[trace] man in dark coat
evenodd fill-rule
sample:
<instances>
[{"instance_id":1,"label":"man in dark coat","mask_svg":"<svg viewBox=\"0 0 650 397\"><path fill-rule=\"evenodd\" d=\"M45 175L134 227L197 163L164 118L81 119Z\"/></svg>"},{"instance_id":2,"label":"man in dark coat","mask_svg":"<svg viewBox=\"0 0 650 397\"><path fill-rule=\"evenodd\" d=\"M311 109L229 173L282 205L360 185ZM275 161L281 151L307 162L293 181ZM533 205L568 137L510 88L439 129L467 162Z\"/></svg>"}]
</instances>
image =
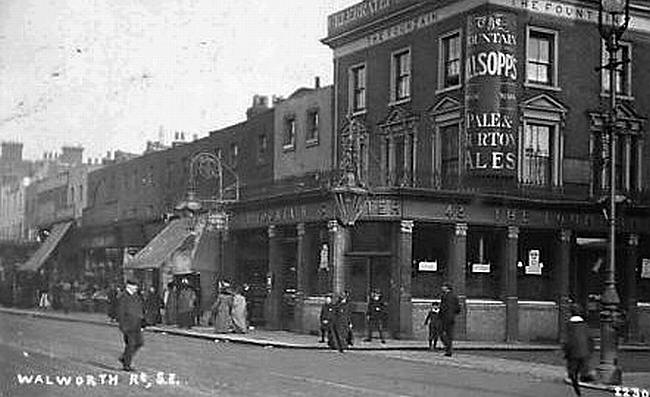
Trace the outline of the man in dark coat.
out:
<instances>
[{"instance_id":1,"label":"man in dark coat","mask_svg":"<svg viewBox=\"0 0 650 397\"><path fill-rule=\"evenodd\" d=\"M460 313L460 307L458 297L453 292L451 283L445 282L442 286L442 292L440 308L440 317L442 332L441 338L445 347L445 356L452 356L452 348L454 332L455 319L456 315Z\"/></svg>"},{"instance_id":2,"label":"man in dark coat","mask_svg":"<svg viewBox=\"0 0 650 397\"><path fill-rule=\"evenodd\" d=\"M343 352L350 343L350 335L351 331L350 326L350 313L346 295L340 295L337 300L336 304L334 306L334 323L331 328L332 336L330 343L330 347L337 349L339 352Z\"/></svg>"},{"instance_id":3,"label":"man in dark coat","mask_svg":"<svg viewBox=\"0 0 650 397\"><path fill-rule=\"evenodd\" d=\"M325 299L325 302L322 304L320 314L320 333L321 337L319 343L325 343L325 337L329 340L332 338L331 332L331 328L333 323L334 317L334 307L331 296L327 295Z\"/></svg>"},{"instance_id":4,"label":"man in dark coat","mask_svg":"<svg viewBox=\"0 0 650 397\"><path fill-rule=\"evenodd\" d=\"M371 294L370 299L368 303L366 316L367 326L367 337L363 340L367 341L371 341L373 332L375 329L378 331L381 343L385 343L383 332L383 324L385 320L387 312L385 303L380 292L375 290Z\"/></svg>"},{"instance_id":5,"label":"man in dark coat","mask_svg":"<svg viewBox=\"0 0 650 397\"><path fill-rule=\"evenodd\" d=\"M593 341L588 334L587 324L581 316L581 310L579 306L575 304L570 307L571 316L568 322L567 329L567 339L563 347L565 358L567 361L567 369L576 395L580 396L581 394L578 383L580 375L586 373L588 370L589 359L593 349Z\"/></svg>"},{"instance_id":6,"label":"man in dark coat","mask_svg":"<svg viewBox=\"0 0 650 397\"><path fill-rule=\"evenodd\" d=\"M138 292L138 286L136 282L129 280L126 286L125 291L119 299L117 316L120 330L122 332L125 345L124 351L118 360L122 363L124 371L133 371L131 364L133 357L137 351L143 344L142 328L144 325L144 307L142 299Z\"/></svg>"}]
</instances>

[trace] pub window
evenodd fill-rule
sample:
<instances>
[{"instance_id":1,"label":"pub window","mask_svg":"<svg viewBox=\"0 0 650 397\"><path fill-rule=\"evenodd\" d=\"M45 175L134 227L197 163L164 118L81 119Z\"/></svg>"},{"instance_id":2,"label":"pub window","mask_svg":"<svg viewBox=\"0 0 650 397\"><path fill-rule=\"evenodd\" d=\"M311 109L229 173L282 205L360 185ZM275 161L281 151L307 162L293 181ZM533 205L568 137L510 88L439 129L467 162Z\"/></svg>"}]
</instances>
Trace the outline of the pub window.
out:
<instances>
[{"instance_id":1,"label":"pub window","mask_svg":"<svg viewBox=\"0 0 650 397\"><path fill-rule=\"evenodd\" d=\"M296 120L294 116L290 116L285 119L284 126L282 145L284 150L291 150L295 148L296 130Z\"/></svg>"},{"instance_id":2,"label":"pub window","mask_svg":"<svg viewBox=\"0 0 650 397\"><path fill-rule=\"evenodd\" d=\"M440 173L442 185L444 187L453 187L458 182L459 170L459 151L460 127L458 123L454 123L448 125L440 126L438 130L440 138Z\"/></svg>"},{"instance_id":3,"label":"pub window","mask_svg":"<svg viewBox=\"0 0 650 397\"><path fill-rule=\"evenodd\" d=\"M551 170L552 162L551 149L552 127L548 125L527 123L524 129L523 156L522 167L522 182L526 184L537 185L549 185L551 178Z\"/></svg>"},{"instance_id":4,"label":"pub window","mask_svg":"<svg viewBox=\"0 0 650 397\"><path fill-rule=\"evenodd\" d=\"M638 135L632 134L621 134L616 138L615 145L616 150L615 167L615 186L618 191L637 191L641 189L640 183L641 179L642 161L642 142ZM603 190L608 190L610 185L609 172L609 167L606 160L609 156L609 135L600 133L596 137L596 142L599 148L600 153L594 156L595 159L601 160L596 162L596 166L599 171L593 174L601 180L596 184Z\"/></svg>"},{"instance_id":5,"label":"pub window","mask_svg":"<svg viewBox=\"0 0 650 397\"><path fill-rule=\"evenodd\" d=\"M452 88L460 86L461 56L461 46L460 31L455 31L444 36L439 39L439 88L441 89Z\"/></svg>"},{"instance_id":6,"label":"pub window","mask_svg":"<svg viewBox=\"0 0 650 397\"><path fill-rule=\"evenodd\" d=\"M349 97L350 109L353 113L361 112L366 109L366 67L364 63L350 68L349 75L350 99Z\"/></svg>"},{"instance_id":7,"label":"pub window","mask_svg":"<svg viewBox=\"0 0 650 397\"><path fill-rule=\"evenodd\" d=\"M320 118L318 110L312 110L308 112L307 123L308 123L307 127L307 131L306 142L312 144L318 143L319 138Z\"/></svg>"},{"instance_id":8,"label":"pub window","mask_svg":"<svg viewBox=\"0 0 650 397\"><path fill-rule=\"evenodd\" d=\"M493 229L476 226L471 226L468 231L467 250L467 296L471 298L480 298L497 299L499 294L499 278L500 272L497 267L499 263L498 255L500 251L500 245L501 240L499 234Z\"/></svg>"},{"instance_id":9,"label":"pub window","mask_svg":"<svg viewBox=\"0 0 650 397\"><path fill-rule=\"evenodd\" d=\"M411 54L410 49L405 49L393 53L391 61L391 97L393 102L407 100L411 95Z\"/></svg>"},{"instance_id":10,"label":"pub window","mask_svg":"<svg viewBox=\"0 0 650 397\"><path fill-rule=\"evenodd\" d=\"M557 58L556 54L557 42L557 32L539 28L528 28L527 47L526 79L528 83L547 86L557 86Z\"/></svg>"},{"instance_id":11,"label":"pub window","mask_svg":"<svg viewBox=\"0 0 650 397\"><path fill-rule=\"evenodd\" d=\"M631 89L631 63L632 47L630 43L620 43L620 47L616 54L616 62L621 62L616 68L614 73L615 77L615 90L617 95L624 96L632 96ZM608 69L601 69L602 92L606 94L610 93L610 77ZM606 65L609 61L609 54L603 41L601 52L602 65Z\"/></svg>"}]
</instances>

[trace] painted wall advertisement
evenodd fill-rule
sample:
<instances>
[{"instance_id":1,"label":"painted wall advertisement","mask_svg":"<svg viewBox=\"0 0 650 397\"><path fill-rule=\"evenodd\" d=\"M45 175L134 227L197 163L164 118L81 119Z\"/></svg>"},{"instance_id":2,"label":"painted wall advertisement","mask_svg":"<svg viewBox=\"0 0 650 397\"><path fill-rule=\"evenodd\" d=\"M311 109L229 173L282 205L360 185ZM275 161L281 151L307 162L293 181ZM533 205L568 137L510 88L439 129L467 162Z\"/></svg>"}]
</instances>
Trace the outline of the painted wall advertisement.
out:
<instances>
[{"instance_id":1,"label":"painted wall advertisement","mask_svg":"<svg viewBox=\"0 0 650 397\"><path fill-rule=\"evenodd\" d=\"M478 15L470 15L467 22L465 78L466 84L465 104L466 130L466 148L465 165L469 175L484 176L500 176L515 177L517 167L517 83L519 79L517 53L518 44L516 15L511 13L495 12L486 12Z\"/></svg>"}]
</instances>

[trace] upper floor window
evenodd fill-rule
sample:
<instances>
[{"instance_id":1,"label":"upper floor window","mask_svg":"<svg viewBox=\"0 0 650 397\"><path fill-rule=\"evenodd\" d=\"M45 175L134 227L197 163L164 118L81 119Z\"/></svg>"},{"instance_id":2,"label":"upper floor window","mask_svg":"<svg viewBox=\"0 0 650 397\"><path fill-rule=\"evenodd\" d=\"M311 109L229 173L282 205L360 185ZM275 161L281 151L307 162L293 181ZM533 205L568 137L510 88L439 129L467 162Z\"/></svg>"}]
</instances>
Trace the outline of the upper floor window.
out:
<instances>
[{"instance_id":1,"label":"upper floor window","mask_svg":"<svg viewBox=\"0 0 650 397\"><path fill-rule=\"evenodd\" d=\"M528 28L526 75L527 83L548 86L557 86L557 65L556 48L557 32L539 28Z\"/></svg>"},{"instance_id":2,"label":"upper floor window","mask_svg":"<svg viewBox=\"0 0 650 397\"><path fill-rule=\"evenodd\" d=\"M319 139L320 117L318 110L312 110L308 112L306 143L317 143Z\"/></svg>"},{"instance_id":3,"label":"upper floor window","mask_svg":"<svg viewBox=\"0 0 650 397\"><path fill-rule=\"evenodd\" d=\"M237 143L231 143L230 148L230 161L231 165L235 166L237 164L239 153L239 148Z\"/></svg>"},{"instance_id":4,"label":"upper floor window","mask_svg":"<svg viewBox=\"0 0 650 397\"><path fill-rule=\"evenodd\" d=\"M461 58L461 46L460 33L458 30L440 38L439 45L439 88L443 89L460 86Z\"/></svg>"},{"instance_id":5,"label":"upper floor window","mask_svg":"<svg viewBox=\"0 0 650 397\"><path fill-rule=\"evenodd\" d=\"M258 161L261 162L265 160L265 158L268 148L268 139L267 135L263 134L258 136Z\"/></svg>"},{"instance_id":6,"label":"upper floor window","mask_svg":"<svg viewBox=\"0 0 650 397\"><path fill-rule=\"evenodd\" d=\"M349 73L350 99L351 112L359 112L365 110L366 106L366 68L365 64L352 66Z\"/></svg>"},{"instance_id":7,"label":"upper floor window","mask_svg":"<svg viewBox=\"0 0 650 397\"><path fill-rule=\"evenodd\" d=\"M288 149L295 149L296 131L296 120L294 116L285 118L284 129L283 133L282 140L283 149L287 150Z\"/></svg>"},{"instance_id":8,"label":"upper floor window","mask_svg":"<svg viewBox=\"0 0 650 397\"><path fill-rule=\"evenodd\" d=\"M548 125L530 123L525 125L523 147L522 180L525 184L540 185L547 185L550 183L551 169L551 147L552 127Z\"/></svg>"},{"instance_id":9,"label":"upper floor window","mask_svg":"<svg viewBox=\"0 0 650 397\"><path fill-rule=\"evenodd\" d=\"M617 95L626 96L631 96L631 63L632 47L630 43L620 43L620 47L616 53L616 62L621 62L616 68L614 72L615 80L615 91ZM601 69L602 83L602 93L610 93L610 71L607 69ZM609 61L609 53L603 43L601 54L602 52L602 65L606 65Z\"/></svg>"},{"instance_id":10,"label":"upper floor window","mask_svg":"<svg viewBox=\"0 0 650 397\"><path fill-rule=\"evenodd\" d=\"M392 101L399 101L407 99L411 96L411 53L409 49L398 51L392 54L392 62L391 64L392 68L391 84L392 82L391 95Z\"/></svg>"}]
</instances>

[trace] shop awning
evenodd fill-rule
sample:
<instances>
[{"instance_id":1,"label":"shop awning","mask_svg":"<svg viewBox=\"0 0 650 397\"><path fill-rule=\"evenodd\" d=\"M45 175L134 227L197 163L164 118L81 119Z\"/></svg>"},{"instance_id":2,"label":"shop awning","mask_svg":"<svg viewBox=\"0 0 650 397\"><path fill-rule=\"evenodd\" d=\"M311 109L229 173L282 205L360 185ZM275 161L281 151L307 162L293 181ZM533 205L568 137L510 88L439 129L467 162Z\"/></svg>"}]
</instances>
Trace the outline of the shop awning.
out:
<instances>
[{"instance_id":1,"label":"shop awning","mask_svg":"<svg viewBox=\"0 0 650 397\"><path fill-rule=\"evenodd\" d=\"M23 264L19 266L18 271L37 271L46 261L59 244L71 227L73 222L71 221L56 224L51 228L49 237L44 241L33 255Z\"/></svg>"},{"instance_id":2,"label":"shop awning","mask_svg":"<svg viewBox=\"0 0 650 397\"><path fill-rule=\"evenodd\" d=\"M192 233L189 221L187 218L173 220L160 232L141 250L134 256L132 260L124 264L124 268L137 269L159 268L175 251L179 249L186 240Z\"/></svg>"}]
</instances>

